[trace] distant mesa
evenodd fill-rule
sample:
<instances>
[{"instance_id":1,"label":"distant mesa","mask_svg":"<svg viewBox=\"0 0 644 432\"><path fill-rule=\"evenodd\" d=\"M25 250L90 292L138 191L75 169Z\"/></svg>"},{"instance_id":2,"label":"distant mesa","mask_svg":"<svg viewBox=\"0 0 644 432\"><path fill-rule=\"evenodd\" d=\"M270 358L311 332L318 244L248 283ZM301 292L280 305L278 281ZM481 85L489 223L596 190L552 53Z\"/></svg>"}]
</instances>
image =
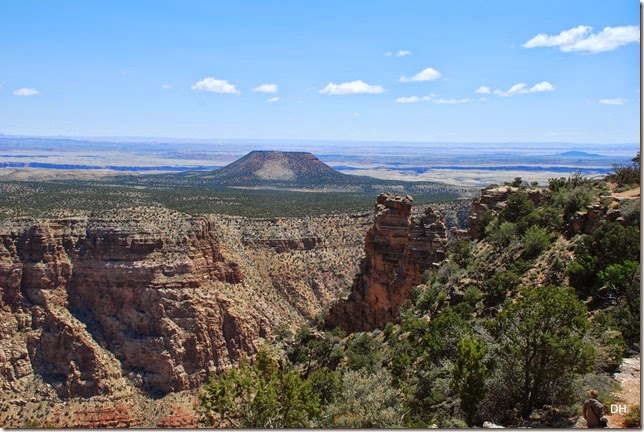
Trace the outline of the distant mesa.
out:
<instances>
[{"instance_id":1,"label":"distant mesa","mask_svg":"<svg viewBox=\"0 0 644 432\"><path fill-rule=\"evenodd\" d=\"M230 184L256 184L275 183L304 184L345 183L353 177L339 172L320 161L315 155L307 152L259 151L252 151L240 159L222 168L212 172L212 177L223 183Z\"/></svg>"}]
</instances>

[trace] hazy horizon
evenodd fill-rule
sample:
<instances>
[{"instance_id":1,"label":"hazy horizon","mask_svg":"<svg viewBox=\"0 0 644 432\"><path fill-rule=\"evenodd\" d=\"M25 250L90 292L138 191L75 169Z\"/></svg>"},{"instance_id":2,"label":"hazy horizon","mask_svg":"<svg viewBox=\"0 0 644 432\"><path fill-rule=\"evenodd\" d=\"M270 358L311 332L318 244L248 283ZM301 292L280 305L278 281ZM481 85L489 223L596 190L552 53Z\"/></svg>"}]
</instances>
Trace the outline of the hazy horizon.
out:
<instances>
[{"instance_id":1,"label":"hazy horizon","mask_svg":"<svg viewBox=\"0 0 644 432\"><path fill-rule=\"evenodd\" d=\"M532 145L555 146L589 146L607 148L622 146L641 146L641 140L608 143L595 141L591 142L559 141L516 141L512 140L502 141L464 141L456 140L452 141L440 140L433 141L425 140L380 140L346 139L291 138L279 138L271 137L261 138L197 137L193 138L176 136L160 136L78 135L48 135L26 134L10 134L0 133L0 138L37 139L49 139L53 140L62 139L77 141L116 143L169 144L197 144L254 143L280 142L293 143L316 143L341 144L345 143L364 144L398 144L427 145L458 144L468 146L499 145L504 146L528 146Z\"/></svg>"},{"instance_id":2,"label":"hazy horizon","mask_svg":"<svg viewBox=\"0 0 644 432\"><path fill-rule=\"evenodd\" d=\"M0 139L0 176L16 176L15 170L74 170L99 172L103 175L114 175L125 172L138 173L218 169L255 150L290 151L304 151L312 153L325 163L343 173L368 176L384 179L414 181L437 181L446 183L478 186L502 182L518 177L545 184L549 178L564 176L580 171L589 176L598 176L608 173L614 164L628 164L639 149L639 144L513 143L415 143L359 141L354 142L322 140L255 140L231 139L193 140L158 140L118 141L105 138L84 139L56 137L14 137L3 135Z\"/></svg>"}]
</instances>

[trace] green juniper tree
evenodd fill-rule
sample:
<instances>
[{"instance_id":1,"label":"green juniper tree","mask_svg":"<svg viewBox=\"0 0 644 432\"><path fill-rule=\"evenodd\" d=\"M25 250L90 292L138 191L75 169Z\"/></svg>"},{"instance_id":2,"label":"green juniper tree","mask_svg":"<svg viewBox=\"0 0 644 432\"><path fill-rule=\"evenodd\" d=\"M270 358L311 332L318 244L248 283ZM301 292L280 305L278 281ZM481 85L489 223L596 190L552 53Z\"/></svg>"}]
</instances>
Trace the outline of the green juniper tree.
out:
<instances>
[{"instance_id":1,"label":"green juniper tree","mask_svg":"<svg viewBox=\"0 0 644 432\"><path fill-rule=\"evenodd\" d=\"M504 380L511 380L516 393L513 399L520 409L521 416L527 419L534 409L546 404L565 403L570 396L571 383L577 374L586 372L591 368L594 352L592 347L584 344L583 339L588 327L588 320L585 306L570 289L552 286L525 289L517 299L509 299L505 302L504 309L495 319L490 322L489 327L496 343L495 357L498 369Z\"/></svg>"}]
</instances>

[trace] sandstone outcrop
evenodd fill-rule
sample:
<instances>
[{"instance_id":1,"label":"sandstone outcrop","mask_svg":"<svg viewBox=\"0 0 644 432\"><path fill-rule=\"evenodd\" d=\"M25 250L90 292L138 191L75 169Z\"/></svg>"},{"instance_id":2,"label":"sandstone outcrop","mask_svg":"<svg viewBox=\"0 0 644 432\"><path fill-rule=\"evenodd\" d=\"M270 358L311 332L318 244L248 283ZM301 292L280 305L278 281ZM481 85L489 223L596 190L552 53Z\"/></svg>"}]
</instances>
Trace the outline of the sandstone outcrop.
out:
<instances>
[{"instance_id":1,"label":"sandstone outcrop","mask_svg":"<svg viewBox=\"0 0 644 432\"><path fill-rule=\"evenodd\" d=\"M484 216L489 212L497 214L504 209L510 196L522 190L537 206L541 201L546 191L542 189L522 189L510 186L482 188L480 197L473 200L469 217L467 223L467 234L473 239L480 239L482 235L482 223ZM582 234L591 234L596 230L606 221L625 222L620 207L620 199L613 197L613 201L608 206L599 204L599 200L584 210L575 212L566 222L566 227L569 235Z\"/></svg>"},{"instance_id":2,"label":"sandstone outcrop","mask_svg":"<svg viewBox=\"0 0 644 432\"><path fill-rule=\"evenodd\" d=\"M605 222L614 222L625 223L625 219L619 206L619 200L614 200L608 207L598 204L594 204L585 210L578 211L569 218L568 225L568 231L571 235L578 234L591 234L601 226Z\"/></svg>"},{"instance_id":3,"label":"sandstone outcrop","mask_svg":"<svg viewBox=\"0 0 644 432\"><path fill-rule=\"evenodd\" d=\"M400 196L388 194L379 194L375 208L372 228L368 231L365 241L365 257L361 263L360 272L355 279L348 298L340 301L332 307L326 319L327 325L337 325L348 331L366 331L382 327L388 322L397 319L400 306L409 298L412 287L420 283L423 272L435 264L444 260L447 241L447 229L442 216L429 208L419 217L411 217L412 200L411 196Z\"/></svg>"},{"instance_id":4,"label":"sandstone outcrop","mask_svg":"<svg viewBox=\"0 0 644 432\"><path fill-rule=\"evenodd\" d=\"M93 216L52 220L4 220L0 225L0 389L8 394L22 392L36 380L42 380L42 390L52 389L56 398L125 397L136 387L153 396L199 387L209 375L225 369L243 356L254 354L261 339L270 335L270 329L282 324L298 325L311 318L350 284L359 260L363 218L335 217L292 221L279 219L266 221L221 216L191 217L162 208L117 210Z\"/></svg>"},{"instance_id":5,"label":"sandstone outcrop","mask_svg":"<svg viewBox=\"0 0 644 432\"><path fill-rule=\"evenodd\" d=\"M472 201L470 214L467 223L469 236L473 239L479 239L483 235L481 224L483 215L491 211L497 213L501 211L505 208L508 198L521 190L526 193L531 200L537 205L541 200L543 192L541 189L521 189L517 187L509 186L495 187L482 188L480 196Z\"/></svg>"}]
</instances>

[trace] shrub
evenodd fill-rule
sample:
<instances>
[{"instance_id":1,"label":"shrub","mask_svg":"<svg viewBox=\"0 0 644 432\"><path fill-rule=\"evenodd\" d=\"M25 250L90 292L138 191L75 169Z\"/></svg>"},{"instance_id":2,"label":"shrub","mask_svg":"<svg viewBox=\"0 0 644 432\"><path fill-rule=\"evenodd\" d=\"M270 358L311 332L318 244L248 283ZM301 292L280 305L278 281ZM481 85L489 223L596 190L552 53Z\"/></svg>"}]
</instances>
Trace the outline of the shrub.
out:
<instances>
[{"instance_id":1,"label":"shrub","mask_svg":"<svg viewBox=\"0 0 644 432\"><path fill-rule=\"evenodd\" d=\"M491 225L496 219L494 212L488 211L482 214L476 221L475 223L478 230L481 234L481 238L488 237L490 229L492 229Z\"/></svg>"},{"instance_id":2,"label":"shrub","mask_svg":"<svg viewBox=\"0 0 644 432\"><path fill-rule=\"evenodd\" d=\"M521 240L524 247L524 256L527 258L532 258L537 256L549 245L550 241L548 233L545 229L538 226L532 226L526 231Z\"/></svg>"},{"instance_id":3,"label":"shrub","mask_svg":"<svg viewBox=\"0 0 644 432\"><path fill-rule=\"evenodd\" d=\"M565 222L568 222L571 217L578 211L585 209L592 203L595 195L593 191L588 187L576 187L572 189L565 188L558 193L555 198L555 204L563 209L563 218Z\"/></svg>"},{"instance_id":4,"label":"shrub","mask_svg":"<svg viewBox=\"0 0 644 432\"><path fill-rule=\"evenodd\" d=\"M213 376L203 388L199 396L200 404L209 425L248 428L282 428L305 427L310 425L310 420L318 416L320 412L320 403L318 395L314 392L310 381L302 379L296 371L281 366L266 351L259 351L256 362L252 365L245 359L235 368L226 371L217 378Z\"/></svg>"},{"instance_id":5,"label":"shrub","mask_svg":"<svg viewBox=\"0 0 644 432\"><path fill-rule=\"evenodd\" d=\"M630 408L629 412L625 415L625 426L628 428L641 428L641 413L640 406L639 404Z\"/></svg>"},{"instance_id":6,"label":"shrub","mask_svg":"<svg viewBox=\"0 0 644 432\"><path fill-rule=\"evenodd\" d=\"M355 337L349 344L346 351L347 367L352 370L365 369L369 371L374 371L378 369L382 362L382 353L379 349L379 344L370 333L358 333Z\"/></svg>"},{"instance_id":7,"label":"shrub","mask_svg":"<svg viewBox=\"0 0 644 432\"><path fill-rule=\"evenodd\" d=\"M641 211L640 208L641 204L640 200L623 200L620 204L620 211L626 222L629 225L639 226L640 222L640 215Z\"/></svg>"},{"instance_id":8,"label":"shrub","mask_svg":"<svg viewBox=\"0 0 644 432\"><path fill-rule=\"evenodd\" d=\"M617 324L612 315L609 311L603 310L595 313L591 322L590 329L588 336L588 342L596 347L595 369L601 371L612 372L618 367L621 362L626 344Z\"/></svg>"},{"instance_id":9,"label":"shrub","mask_svg":"<svg viewBox=\"0 0 644 432\"><path fill-rule=\"evenodd\" d=\"M622 262L624 260L640 261L640 233L638 227L629 226L625 227L618 223L614 222L608 222L604 224L591 235L591 241L589 251L593 255L597 257L599 269L603 269L608 265Z\"/></svg>"},{"instance_id":10,"label":"shrub","mask_svg":"<svg viewBox=\"0 0 644 432\"><path fill-rule=\"evenodd\" d=\"M484 395L484 389L485 383L488 373L488 369L484 361L484 358L487 352L487 348L483 341L470 337L464 337L459 341L458 348L458 354L452 374L452 385L458 393L460 401L461 410L465 413L468 424L473 424L478 406Z\"/></svg>"},{"instance_id":11,"label":"shrub","mask_svg":"<svg viewBox=\"0 0 644 432\"><path fill-rule=\"evenodd\" d=\"M496 244L497 246L502 247L508 246L513 239L515 238L517 230L515 224L507 221L503 222L490 232L488 237L490 241Z\"/></svg>"},{"instance_id":12,"label":"shrub","mask_svg":"<svg viewBox=\"0 0 644 432\"><path fill-rule=\"evenodd\" d=\"M506 298L507 292L514 292L519 287L520 281L519 275L512 271L505 271L499 270L492 277L485 282L485 296L486 294L485 302L487 306L493 306L502 303Z\"/></svg>"},{"instance_id":13,"label":"shrub","mask_svg":"<svg viewBox=\"0 0 644 432\"><path fill-rule=\"evenodd\" d=\"M566 269L566 273L569 278L570 285L573 287L586 294L590 294L592 286L594 285L596 278L597 257L588 255L577 256L577 260L570 262Z\"/></svg>"},{"instance_id":14,"label":"shrub","mask_svg":"<svg viewBox=\"0 0 644 432\"><path fill-rule=\"evenodd\" d=\"M468 265L471 259L471 242L467 240L459 240L453 244L449 251L450 253L450 258L461 267L464 268Z\"/></svg>"},{"instance_id":15,"label":"shrub","mask_svg":"<svg viewBox=\"0 0 644 432\"><path fill-rule=\"evenodd\" d=\"M627 261L622 265L609 266L606 272L600 274L606 277L614 278L618 287L617 290L623 293L616 306L613 310L613 316L617 325L629 347L635 349L639 348L641 328L640 323L640 268L639 264L631 261Z\"/></svg>"},{"instance_id":16,"label":"shrub","mask_svg":"<svg viewBox=\"0 0 644 432\"><path fill-rule=\"evenodd\" d=\"M549 190L553 192L557 192L562 189L566 186L566 180L563 176L559 178L552 178L548 180L549 186Z\"/></svg>"},{"instance_id":17,"label":"shrub","mask_svg":"<svg viewBox=\"0 0 644 432\"><path fill-rule=\"evenodd\" d=\"M475 306L483 296L483 292L475 286L468 286L465 290L463 297L463 302L470 304L471 306Z\"/></svg>"},{"instance_id":18,"label":"shrub","mask_svg":"<svg viewBox=\"0 0 644 432\"><path fill-rule=\"evenodd\" d=\"M609 179L615 182L620 186L626 186L635 184L640 185L640 152L638 152L636 156L631 160L633 164L629 165L620 165L618 164L613 166L613 172L607 176Z\"/></svg>"},{"instance_id":19,"label":"shrub","mask_svg":"<svg viewBox=\"0 0 644 432\"><path fill-rule=\"evenodd\" d=\"M534 209L534 203L525 192L517 192L517 193L510 195L506 203L506 207L501 212L500 217L501 221L506 221L515 223L520 219L531 213Z\"/></svg>"},{"instance_id":20,"label":"shrub","mask_svg":"<svg viewBox=\"0 0 644 432\"><path fill-rule=\"evenodd\" d=\"M519 407L522 418L527 419L535 408L541 407L548 403L566 403L572 398L571 389L571 382L577 374L588 371L592 365L593 348L584 343L583 338L588 327L587 311L584 305L571 290L553 286L524 289L520 298L506 300L503 311L494 319L488 325L496 343L494 357L500 372L498 378L507 383L500 388L514 388L513 393L514 404L501 409L511 409L513 405Z\"/></svg>"},{"instance_id":21,"label":"shrub","mask_svg":"<svg viewBox=\"0 0 644 432\"><path fill-rule=\"evenodd\" d=\"M444 285L438 284L432 284L432 285L418 292L414 304L417 309L422 312L427 312L434 313L442 307L447 298L447 290Z\"/></svg>"},{"instance_id":22,"label":"shrub","mask_svg":"<svg viewBox=\"0 0 644 432\"><path fill-rule=\"evenodd\" d=\"M600 271L598 276L605 290L609 296L615 299L622 297L631 286L635 285L639 286L639 282L640 268L639 263L629 260L627 260L622 263L608 265L604 271Z\"/></svg>"},{"instance_id":23,"label":"shrub","mask_svg":"<svg viewBox=\"0 0 644 432\"><path fill-rule=\"evenodd\" d=\"M391 375L382 367L371 373L364 369L357 371L346 371L342 377L342 389L338 394L335 401L328 405L322 416L319 426L327 428L393 428L401 426L402 406L400 402L401 396L400 391L393 387Z\"/></svg>"},{"instance_id":24,"label":"shrub","mask_svg":"<svg viewBox=\"0 0 644 432\"><path fill-rule=\"evenodd\" d=\"M340 373L326 368L322 368L315 371L308 378L313 388L318 395L322 406L325 406L334 401L342 386Z\"/></svg>"},{"instance_id":25,"label":"shrub","mask_svg":"<svg viewBox=\"0 0 644 432\"><path fill-rule=\"evenodd\" d=\"M519 220L517 224L519 232L525 232L530 227L536 225L544 228L557 229L561 228L563 221L563 213L560 208L544 204L536 209L532 212Z\"/></svg>"}]
</instances>

